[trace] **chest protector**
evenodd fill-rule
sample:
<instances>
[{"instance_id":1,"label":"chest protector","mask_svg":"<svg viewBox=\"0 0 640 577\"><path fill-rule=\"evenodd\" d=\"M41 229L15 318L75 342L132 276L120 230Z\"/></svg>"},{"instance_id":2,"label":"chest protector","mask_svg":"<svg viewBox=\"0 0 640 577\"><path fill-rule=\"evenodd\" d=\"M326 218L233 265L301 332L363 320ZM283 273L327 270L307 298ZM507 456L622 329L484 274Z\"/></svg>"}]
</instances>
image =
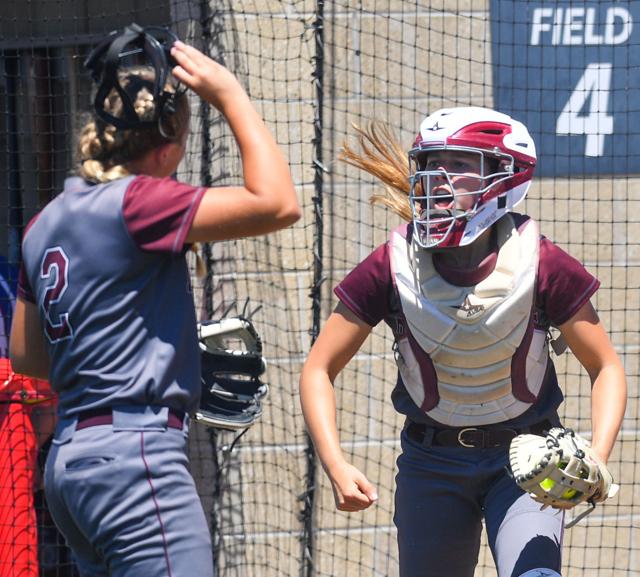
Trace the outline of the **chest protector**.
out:
<instances>
[{"instance_id":1,"label":"chest protector","mask_svg":"<svg viewBox=\"0 0 640 577\"><path fill-rule=\"evenodd\" d=\"M526 411L539 395L549 359L545 331L535 329L533 323L534 298L539 256L539 230L536 222L530 219L518 232L509 214L497 222L498 252L495 268L489 276L476 285L465 287L452 285L443 279L434 266L431 252L415 248L399 231L393 231L391 241L391 267L409 334L397 336L397 362L402 380L413 401L432 419L450 426L470 426L497 423L514 418Z\"/></svg>"}]
</instances>

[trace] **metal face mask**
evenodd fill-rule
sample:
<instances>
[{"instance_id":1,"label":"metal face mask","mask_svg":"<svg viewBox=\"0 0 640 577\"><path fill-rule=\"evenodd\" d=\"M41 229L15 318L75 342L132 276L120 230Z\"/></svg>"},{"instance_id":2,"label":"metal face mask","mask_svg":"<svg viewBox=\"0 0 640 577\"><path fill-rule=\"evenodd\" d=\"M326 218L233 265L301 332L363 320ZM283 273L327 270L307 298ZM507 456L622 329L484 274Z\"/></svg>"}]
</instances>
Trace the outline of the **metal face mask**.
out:
<instances>
[{"instance_id":1,"label":"metal face mask","mask_svg":"<svg viewBox=\"0 0 640 577\"><path fill-rule=\"evenodd\" d=\"M469 147L449 146L451 147L433 147L426 150L412 150L409 156L411 170L410 183L410 202L412 213L415 242L422 248L461 246L470 242L477 237L474 227L468 227L494 188L514 175L514 160L512 156L503 154L486 155L483 150Z\"/></svg>"}]
</instances>

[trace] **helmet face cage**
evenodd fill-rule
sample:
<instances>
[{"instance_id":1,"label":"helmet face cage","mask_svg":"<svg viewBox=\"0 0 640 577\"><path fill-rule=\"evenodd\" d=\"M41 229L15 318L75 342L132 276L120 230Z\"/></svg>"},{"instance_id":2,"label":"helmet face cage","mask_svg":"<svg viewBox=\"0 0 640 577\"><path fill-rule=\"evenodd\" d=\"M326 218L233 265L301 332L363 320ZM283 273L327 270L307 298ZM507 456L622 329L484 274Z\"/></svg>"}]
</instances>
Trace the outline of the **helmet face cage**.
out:
<instances>
[{"instance_id":1,"label":"helmet face cage","mask_svg":"<svg viewBox=\"0 0 640 577\"><path fill-rule=\"evenodd\" d=\"M479 148L462 146L445 146L414 147L409 153L410 174L410 192L409 199L412 212L414 241L422 248L428 249L440 246L456 246L466 223L480 211L486 199L496 196L498 187L513 176L515 163L513 156L497 151L489 152ZM449 172L442 168L428 170L428 155L438 150L453 154L460 153L479 155L479 174ZM460 176L468 180L477 180L479 186L474 190L456 190L456 182ZM435 182L445 180L452 195L433 194ZM473 204L467 209L459 208L464 197L473 197ZM497 168L485 175L487 160L496 162ZM449 200L447 208L437 206L437 202L442 204Z\"/></svg>"},{"instance_id":2,"label":"helmet face cage","mask_svg":"<svg viewBox=\"0 0 640 577\"><path fill-rule=\"evenodd\" d=\"M488 108L472 107L441 108L422 119L417 137L409 154L410 172L410 202L413 220L413 237L417 246L424 248L450 248L471 244L497 221L524 199L530 185L536 163L535 144L525 125L507 115ZM426 157L435 152L443 164L426 164ZM465 158L480 161L467 168Z\"/></svg>"},{"instance_id":3,"label":"helmet face cage","mask_svg":"<svg viewBox=\"0 0 640 577\"><path fill-rule=\"evenodd\" d=\"M134 129L149 126L157 126L164 137L161 120L163 115L175 113L175 101L184 91L178 82L174 82L174 90L167 90L167 83L172 77L170 71L175 64L170 52L173 43L179 39L168 29L157 27L149 27L143 28L133 23L120 31L113 31L94 48L83 64L91 73L92 78L98 85L94 103L96 115L103 121L120 129ZM144 82L156 104L153 117L149 119L140 118L134 108L137 91L133 87L140 87L141 83L123 84L123 73L135 67L145 67L153 72L152 78ZM116 116L105 109L105 100L114 89L122 102L122 116Z\"/></svg>"}]
</instances>

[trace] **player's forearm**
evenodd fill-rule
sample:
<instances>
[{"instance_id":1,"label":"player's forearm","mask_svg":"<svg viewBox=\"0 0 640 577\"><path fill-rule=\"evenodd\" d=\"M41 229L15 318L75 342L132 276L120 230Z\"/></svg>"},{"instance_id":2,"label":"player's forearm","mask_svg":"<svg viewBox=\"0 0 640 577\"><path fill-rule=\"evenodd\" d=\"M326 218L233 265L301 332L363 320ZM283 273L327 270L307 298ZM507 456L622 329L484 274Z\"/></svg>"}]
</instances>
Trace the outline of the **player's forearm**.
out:
<instances>
[{"instance_id":1,"label":"player's forearm","mask_svg":"<svg viewBox=\"0 0 640 577\"><path fill-rule=\"evenodd\" d=\"M242 226L256 234L260 234L277 230L295 222L301 214L287 161L237 78L224 67L193 47L178 41L173 44L171 52L177 64L173 69L174 76L223 114L231 129L239 147L243 165L245 188L239 187L227 190L235 196L239 195L246 201L243 212L254 216L253 222L241 222ZM226 231L220 238L236 238L236 233L225 237ZM215 230L212 237L204 240L218 240Z\"/></svg>"},{"instance_id":2,"label":"player's forearm","mask_svg":"<svg viewBox=\"0 0 640 577\"><path fill-rule=\"evenodd\" d=\"M603 367L593 382L592 393L592 448L605 462L608 460L621 426L626 406L627 392L625 373L621 363L617 361Z\"/></svg>"},{"instance_id":3,"label":"player's forearm","mask_svg":"<svg viewBox=\"0 0 640 577\"><path fill-rule=\"evenodd\" d=\"M333 466L344 463L345 461L340 445L338 432L336 424L336 407L334 389L326 373L314 374L311 370L303 370L300 383L300 396L303 414L308 430L325 471L329 472Z\"/></svg>"},{"instance_id":4,"label":"player's forearm","mask_svg":"<svg viewBox=\"0 0 640 577\"><path fill-rule=\"evenodd\" d=\"M244 184L247 190L260 199L261 209L281 220L283 226L287 226L299 219L301 213L296 193L286 158L280 148L251 102L247 98L240 104L236 104L226 117L236 139L242 159Z\"/></svg>"},{"instance_id":5,"label":"player's forearm","mask_svg":"<svg viewBox=\"0 0 640 577\"><path fill-rule=\"evenodd\" d=\"M18 373L37 378L44 379L49 379L50 361L44 335L40 322L37 308L34 304L18 298L16 302L10 338L10 358L13 370Z\"/></svg>"}]
</instances>

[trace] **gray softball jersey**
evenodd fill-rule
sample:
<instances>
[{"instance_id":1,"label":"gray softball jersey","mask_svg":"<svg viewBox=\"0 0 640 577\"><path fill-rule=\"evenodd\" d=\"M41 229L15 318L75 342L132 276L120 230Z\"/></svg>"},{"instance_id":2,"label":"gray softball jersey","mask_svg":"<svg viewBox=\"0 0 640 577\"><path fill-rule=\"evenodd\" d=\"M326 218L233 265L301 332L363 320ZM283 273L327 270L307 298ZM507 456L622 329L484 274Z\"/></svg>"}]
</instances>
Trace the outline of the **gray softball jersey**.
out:
<instances>
[{"instance_id":1,"label":"gray softball jersey","mask_svg":"<svg viewBox=\"0 0 640 577\"><path fill-rule=\"evenodd\" d=\"M47 336L51 361L50 381L54 390L59 393L59 415L70 416L88 409L127 405L161 405L191 413L198 405L200 370L194 305L185 253L185 239L205 190L179 183L170 178L160 179L144 176L132 176L104 184L91 184L77 177L67 179L63 191L30 223L23 241L23 264L19 284L19 296L38 305L42 326Z\"/></svg>"}]
</instances>

